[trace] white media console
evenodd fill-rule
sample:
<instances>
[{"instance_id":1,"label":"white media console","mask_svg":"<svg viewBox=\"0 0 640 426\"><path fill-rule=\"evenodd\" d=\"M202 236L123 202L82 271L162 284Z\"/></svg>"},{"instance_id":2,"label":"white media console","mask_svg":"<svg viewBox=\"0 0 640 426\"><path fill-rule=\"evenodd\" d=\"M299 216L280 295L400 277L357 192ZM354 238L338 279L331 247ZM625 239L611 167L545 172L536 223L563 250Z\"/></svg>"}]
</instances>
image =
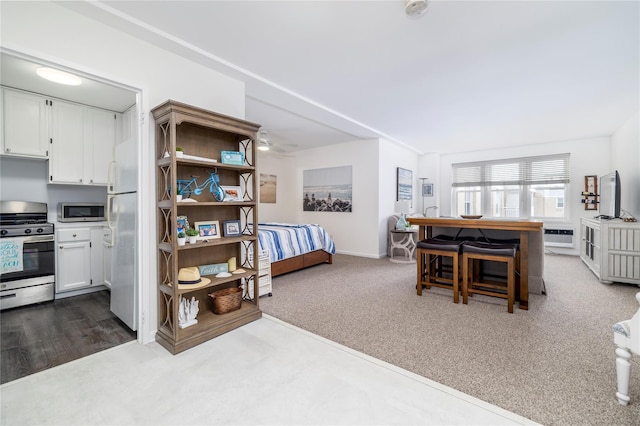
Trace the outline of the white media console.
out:
<instances>
[{"instance_id":1,"label":"white media console","mask_svg":"<svg viewBox=\"0 0 640 426\"><path fill-rule=\"evenodd\" d=\"M621 219L604 220L598 219L582 218L580 231L581 239L581 246L580 253L582 261L591 269L601 282L606 283L618 282L635 284L640 286L640 222L626 222Z\"/></svg>"}]
</instances>

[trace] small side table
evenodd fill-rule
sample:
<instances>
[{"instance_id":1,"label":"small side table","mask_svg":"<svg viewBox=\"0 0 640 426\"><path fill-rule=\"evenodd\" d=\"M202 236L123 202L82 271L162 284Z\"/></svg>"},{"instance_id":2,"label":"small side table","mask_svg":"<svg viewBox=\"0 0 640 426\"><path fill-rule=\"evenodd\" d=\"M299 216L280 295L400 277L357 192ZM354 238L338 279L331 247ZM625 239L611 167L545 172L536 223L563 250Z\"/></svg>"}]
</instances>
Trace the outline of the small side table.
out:
<instances>
[{"instance_id":1,"label":"small side table","mask_svg":"<svg viewBox=\"0 0 640 426\"><path fill-rule=\"evenodd\" d=\"M396 263L415 263L414 255L416 247L416 243L413 238L419 231L415 229L410 229L406 230L391 230L390 233L390 261ZM399 250L403 252L404 256L397 256L394 254L394 250Z\"/></svg>"}]
</instances>

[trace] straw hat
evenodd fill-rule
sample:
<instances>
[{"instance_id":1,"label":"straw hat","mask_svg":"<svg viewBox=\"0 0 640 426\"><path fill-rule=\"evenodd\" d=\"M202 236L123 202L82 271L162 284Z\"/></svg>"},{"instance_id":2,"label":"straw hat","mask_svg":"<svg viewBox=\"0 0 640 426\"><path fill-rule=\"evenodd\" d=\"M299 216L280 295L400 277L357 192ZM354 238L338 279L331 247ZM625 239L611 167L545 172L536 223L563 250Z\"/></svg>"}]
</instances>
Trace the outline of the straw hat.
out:
<instances>
[{"instance_id":1,"label":"straw hat","mask_svg":"<svg viewBox=\"0 0 640 426\"><path fill-rule=\"evenodd\" d=\"M178 287L182 289L194 289L206 286L211 282L210 279L201 277L198 267L188 267L179 269L178 278Z\"/></svg>"}]
</instances>

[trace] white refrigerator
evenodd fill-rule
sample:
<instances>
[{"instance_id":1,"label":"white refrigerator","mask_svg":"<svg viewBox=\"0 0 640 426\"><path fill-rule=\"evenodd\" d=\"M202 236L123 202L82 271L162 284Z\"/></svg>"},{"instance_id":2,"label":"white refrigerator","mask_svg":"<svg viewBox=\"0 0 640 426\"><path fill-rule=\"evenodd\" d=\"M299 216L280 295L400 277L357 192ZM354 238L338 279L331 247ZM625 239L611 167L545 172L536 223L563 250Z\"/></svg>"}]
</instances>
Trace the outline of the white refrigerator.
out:
<instances>
[{"instance_id":1,"label":"white refrigerator","mask_svg":"<svg viewBox=\"0 0 640 426\"><path fill-rule=\"evenodd\" d=\"M138 266L137 251L137 178L138 166L137 155L138 149L137 116L134 106L123 115L122 133L114 148L114 157L110 165L107 192L107 220L110 231L110 241L106 241L111 247L111 286L110 307L112 312L133 330L137 330L138 310L138 294L137 271Z\"/></svg>"}]
</instances>

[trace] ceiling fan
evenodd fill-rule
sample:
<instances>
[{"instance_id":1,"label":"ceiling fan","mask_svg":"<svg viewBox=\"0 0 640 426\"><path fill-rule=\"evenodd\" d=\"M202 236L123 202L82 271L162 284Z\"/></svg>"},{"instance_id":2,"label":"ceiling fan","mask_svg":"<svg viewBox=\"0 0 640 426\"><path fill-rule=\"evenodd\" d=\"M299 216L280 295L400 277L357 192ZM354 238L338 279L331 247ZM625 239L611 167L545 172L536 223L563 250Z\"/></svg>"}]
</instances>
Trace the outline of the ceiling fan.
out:
<instances>
[{"instance_id":1,"label":"ceiling fan","mask_svg":"<svg viewBox=\"0 0 640 426\"><path fill-rule=\"evenodd\" d=\"M287 151L277 146L271 142L267 135L267 130L260 130L257 140L257 149L264 152L271 151L277 153L286 153ZM286 146L297 147L297 145L293 144L286 144Z\"/></svg>"}]
</instances>

